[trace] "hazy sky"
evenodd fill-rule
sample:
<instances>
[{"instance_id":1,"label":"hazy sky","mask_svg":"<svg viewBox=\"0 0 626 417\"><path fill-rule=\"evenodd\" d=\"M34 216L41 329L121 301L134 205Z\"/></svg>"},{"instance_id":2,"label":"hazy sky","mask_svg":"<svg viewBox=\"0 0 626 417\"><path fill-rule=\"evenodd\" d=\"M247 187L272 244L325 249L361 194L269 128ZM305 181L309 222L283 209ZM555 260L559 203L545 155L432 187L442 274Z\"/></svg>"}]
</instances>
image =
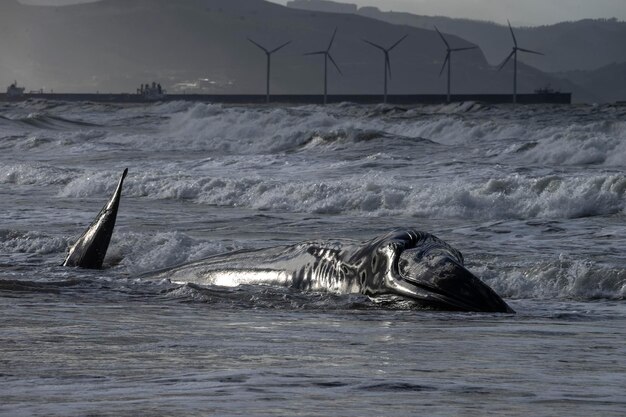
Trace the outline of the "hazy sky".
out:
<instances>
[{"instance_id":1,"label":"hazy sky","mask_svg":"<svg viewBox=\"0 0 626 417\"><path fill-rule=\"evenodd\" d=\"M506 23L507 18L517 25L535 25L548 24L570 20L579 20L585 18L608 18L615 17L621 20L626 20L626 0L347 0L342 2L357 4L361 6L376 6L383 10L404 11L418 14L431 15L438 15L495 21L501 23ZM19 0L23 3L53 5L78 3L98 0ZM271 0L276 3L285 4L288 0Z\"/></svg>"}]
</instances>

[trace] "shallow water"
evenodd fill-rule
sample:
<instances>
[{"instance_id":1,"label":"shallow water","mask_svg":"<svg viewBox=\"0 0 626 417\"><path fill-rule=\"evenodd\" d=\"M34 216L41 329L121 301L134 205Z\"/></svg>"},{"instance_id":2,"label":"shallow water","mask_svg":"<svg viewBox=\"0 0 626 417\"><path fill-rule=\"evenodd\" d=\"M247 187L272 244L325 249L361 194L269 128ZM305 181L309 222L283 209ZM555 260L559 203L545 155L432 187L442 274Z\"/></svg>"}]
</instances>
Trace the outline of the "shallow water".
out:
<instances>
[{"instance_id":1,"label":"shallow water","mask_svg":"<svg viewBox=\"0 0 626 417\"><path fill-rule=\"evenodd\" d=\"M606 106L483 106L475 103L403 109L352 105L285 107L226 106L182 103L129 106L35 102L0 105L0 249L4 256L0 264L0 335L0 414L7 415L368 415L624 415L626 305L625 208L626 108ZM366 240L397 227L414 227L436 234L463 252L468 267L501 294L519 314L469 314L423 311L409 305L332 294L296 292L288 289L247 286L227 289L150 280L150 271L237 249L258 248L319 238L346 238ZM104 204L124 167L130 167L117 224L104 271L83 271L59 266L68 247Z\"/></svg>"},{"instance_id":2,"label":"shallow water","mask_svg":"<svg viewBox=\"0 0 626 417\"><path fill-rule=\"evenodd\" d=\"M622 415L626 402L623 396L626 325L624 306L613 303L573 303L515 302L516 316L357 309L232 308L203 303L189 303L133 299L108 301L70 294L61 296L33 295L2 299L2 310L8 313L3 340L3 412L7 415L208 415L403 415L418 414L519 415L530 412L534 415Z\"/></svg>"}]
</instances>

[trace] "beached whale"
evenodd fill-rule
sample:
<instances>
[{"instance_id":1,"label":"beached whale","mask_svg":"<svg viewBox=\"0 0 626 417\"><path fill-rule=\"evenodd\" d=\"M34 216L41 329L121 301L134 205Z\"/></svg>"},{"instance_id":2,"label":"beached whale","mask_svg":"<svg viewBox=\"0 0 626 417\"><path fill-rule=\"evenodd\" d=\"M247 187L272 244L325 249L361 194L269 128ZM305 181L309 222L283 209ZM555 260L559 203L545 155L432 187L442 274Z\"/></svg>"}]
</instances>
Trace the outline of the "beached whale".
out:
<instances>
[{"instance_id":1,"label":"beached whale","mask_svg":"<svg viewBox=\"0 0 626 417\"><path fill-rule=\"evenodd\" d=\"M232 286L247 284L284 286L305 291L326 291L342 294L358 293L373 297L393 296L412 301L421 307L445 310L515 313L498 294L465 268L462 254L444 241L429 233L410 229L393 231L363 243L351 241L311 241L293 245L222 254L150 274L150 278L159 279L166 278L172 281L205 285ZM73 247L64 265L100 269L113 230L125 171L114 194L93 223Z\"/></svg>"}]
</instances>

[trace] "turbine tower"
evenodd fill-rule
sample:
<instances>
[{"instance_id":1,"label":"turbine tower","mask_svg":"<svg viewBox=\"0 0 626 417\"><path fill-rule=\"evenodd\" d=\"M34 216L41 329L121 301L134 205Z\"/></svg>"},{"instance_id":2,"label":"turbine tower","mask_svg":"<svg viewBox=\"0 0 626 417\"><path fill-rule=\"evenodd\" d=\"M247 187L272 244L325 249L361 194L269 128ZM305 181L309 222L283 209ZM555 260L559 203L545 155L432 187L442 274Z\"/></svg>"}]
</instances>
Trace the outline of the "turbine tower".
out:
<instances>
[{"instance_id":1,"label":"turbine tower","mask_svg":"<svg viewBox=\"0 0 626 417\"><path fill-rule=\"evenodd\" d=\"M307 53L304 55L324 55L324 104L327 104L327 82L328 62L329 58L341 76L342 73L336 62L334 60L332 56L329 52L332 46L337 32L337 27L335 29L328 46L326 50L314 52Z\"/></svg>"},{"instance_id":2,"label":"turbine tower","mask_svg":"<svg viewBox=\"0 0 626 417\"><path fill-rule=\"evenodd\" d=\"M270 101L270 83L271 61L271 55L289 44L292 41L289 41L271 50L269 50L261 45L250 38L248 38L249 41L264 51L267 57L266 83L266 102L269 103Z\"/></svg>"},{"instance_id":3,"label":"turbine tower","mask_svg":"<svg viewBox=\"0 0 626 417\"><path fill-rule=\"evenodd\" d=\"M387 103L387 91L388 79L391 79L391 67L390 63L389 52L405 39L409 35L405 35L396 42L391 46L389 48L385 48L381 46L370 41L364 39L363 41L378 49L382 51L384 55L384 103Z\"/></svg>"},{"instance_id":4,"label":"turbine tower","mask_svg":"<svg viewBox=\"0 0 626 417\"><path fill-rule=\"evenodd\" d=\"M447 64L447 103L450 103L451 99L451 60L452 52L455 52L468 50L477 49L477 46L469 47L455 48L451 48L449 44L445 38L435 25L435 28L437 32L443 41L446 46L447 51L445 59L443 64L441 68L439 77L442 73Z\"/></svg>"},{"instance_id":5,"label":"turbine tower","mask_svg":"<svg viewBox=\"0 0 626 417\"><path fill-rule=\"evenodd\" d=\"M513 89L513 103L517 103L517 52L520 51L534 54L543 55L542 53L518 47L518 44L512 28L510 22L507 20L510 31L513 39L514 45L511 52L504 61L499 68L498 71L502 69L508 62L513 56L514 60L514 66Z\"/></svg>"}]
</instances>

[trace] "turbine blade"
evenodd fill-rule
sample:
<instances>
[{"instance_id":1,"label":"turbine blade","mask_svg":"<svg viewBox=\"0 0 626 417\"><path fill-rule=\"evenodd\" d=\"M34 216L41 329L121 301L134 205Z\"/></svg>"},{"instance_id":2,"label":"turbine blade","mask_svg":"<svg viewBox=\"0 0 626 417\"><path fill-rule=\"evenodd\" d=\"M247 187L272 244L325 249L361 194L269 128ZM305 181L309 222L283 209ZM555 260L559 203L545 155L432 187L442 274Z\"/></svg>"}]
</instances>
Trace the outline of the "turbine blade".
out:
<instances>
[{"instance_id":1,"label":"turbine blade","mask_svg":"<svg viewBox=\"0 0 626 417\"><path fill-rule=\"evenodd\" d=\"M522 48L516 48L520 51L521 51L534 54L543 55L545 54L539 52L526 49Z\"/></svg>"},{"instance_id":2,"label":"turbine blade","mask_svg":"<svg viewBox=\"0 0 626 417\"><path fill-rule=\"evenodd\" d=\"M275 52L281 49L291 43L292 42L291 40L277 47L269 52L270 54Z\"/></svg>"},{"instance_id":3,"label":"turbine blade","mask_svg":"<svg viewBox=\"0 0 626 417\"><path fill-rule=\"evenodd\" d=\"M264 51L264 52L269 53L269 52L265 47L261 46L261 45L250 38L247 38L249 41Z\"/></svg>"},{"instance_id":4,"label":"turbine blade","mask_svg":"<svg viewBox=\"0 0 626 417\"><path fill-rule=\"evenodd\" d=\"M316 51L318 52L312 52L306 53L303 55L323 55L327 53L326 51Z\"/></svg>"},{"instance_id":5,"label":"turbine blade","mask_svg":"<svg viewBox=\"0 0 626 417\"><path fill-rule=\"evenodd\" d=\"M435 29L445 44L448 49L450 49L450 46L445 38L442 34L435 25Z\"/></svg>"},{"instance_id":6,"label":"turbine blade","mask_svg":"<svg viewBox=\"0 0 626 417\"><path fill-rule=\"evenodd\" d=\"M341 76L343 74L336 62L334 60L332 56L332 55L329 54L331 53L327 53L328 57L335 67Z\"/></svg>"},{"instance_id":7,"label":"turbine blade","mask_svg":"<svg viewBox=\"0 0 626 417\"><path fill-rule=\"evenodd\" d=\"M381 50L384 52L385 52L385 49L381 46L367 40L363 39L363 41L371 45L372 46Z\"/></svg>"},{"instance_id":8,"label":"turbine blade","mask_svg":"<svg viewBox=\"0 0 626 417\"><path fill-rule=\"evenodd\" d=\"M385 64L388 70L388 76L390 80L392 77L391 67L389 55L388 53L385 53Z\"/></svg>"},{"instance_id":9,"label":"turbine blade","mask_svg":"<svg viewBox=\"0 0 626 417\"><path fill-rule=\"evenodd\" d=\"M463 51L467 50L478 49L477 45L472 47L468 47L458 48L451 49L451 51Z\"/></svg>"},{"instance_id":10,"label":"turbine blade","mask_svg":"<svg viewBox=\"0 0 626 417\"><path fill-rule=\"evenodd\" d=\"M518 44L511 25L509 20L507 19L508 24L514 43L514 44L516 48Z\"/></svg>"},{"instance_id":11,"label":"turbine blade","mask_svg":"<svg viewBox=\"0 0 626 417\"><path fill-rule=\"evenodd\" d=\"M333 44L337 31L338 28L335 28L335 29L332 36L327 49L326 52L328 52L331 48Z\"/></svg>"},{"instance_id":12,"label":"turbine blade","mask_svg":"<svg viewBox=\"0 0 626 417\"><path fill-rule=\"evenodd\" d=\"M408 35L409 34L405 35L401 38L395 43L390 47L386 50L388 51L391 51L393 49L400 43L408 36Z\"/></svg>"},{"instance_id":13,"label":"turbine blade","mask_svg":"<svg viewBox=\"0 0 626 417\"><path fill-rule=\"evenodd\" d=\"M508 56L498 69L498 71L502 69L508 62L515 53L515 50L513 50Z\"/></svg>"},{"instance_id":14,"label":"turbine blade","mask_svg":"<svg viewBox=\"0 0 626 417\"><path fill-rule=\"evenodd\" d=\"M446 57L440 71L439 76L441 76L444 70L446 65L448 62L450 58L450 53L449 51L446 55Z\"/></svg>"}]
</instances>

